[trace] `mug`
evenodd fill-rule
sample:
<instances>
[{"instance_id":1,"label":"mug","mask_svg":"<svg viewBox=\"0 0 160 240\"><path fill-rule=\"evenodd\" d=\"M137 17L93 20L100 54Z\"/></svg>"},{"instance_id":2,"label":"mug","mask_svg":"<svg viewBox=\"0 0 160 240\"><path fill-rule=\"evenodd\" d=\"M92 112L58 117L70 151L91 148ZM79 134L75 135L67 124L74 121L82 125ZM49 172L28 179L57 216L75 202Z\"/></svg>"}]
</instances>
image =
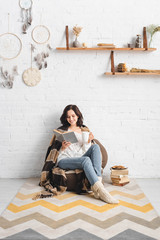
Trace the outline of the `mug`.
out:
<instances>
[{"instance_id":1,"label":"mug","mask_svg":"<svg viewBox=\"0 0 160 240\"><path fill-rule=\"evenodd\" d=\"M83 133L82 131L82 139L83 143L88 143L89 136L89 132L84 131Z\"/></svg>"}]
</instances>

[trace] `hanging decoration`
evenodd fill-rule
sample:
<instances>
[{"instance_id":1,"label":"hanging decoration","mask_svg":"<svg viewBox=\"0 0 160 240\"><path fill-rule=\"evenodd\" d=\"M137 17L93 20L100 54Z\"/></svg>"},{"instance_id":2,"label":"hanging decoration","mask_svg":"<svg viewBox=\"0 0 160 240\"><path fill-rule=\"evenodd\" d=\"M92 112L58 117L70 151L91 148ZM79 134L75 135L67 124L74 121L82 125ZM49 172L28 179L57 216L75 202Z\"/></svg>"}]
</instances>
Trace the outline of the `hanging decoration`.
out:
<instances>
[{"instance_id":1,"label":"hanging decoration","mask_svg":"<svg viewBox=\"0 0 160 240\"><path fill-rule=\"evenodd\" d=\"M49 41L50 37L50 32L48 28L46 26L42 25L39 25L35 27L32 32L32 38L35 43L43 45L43 51L39 53L34 57L34 61L35 61L37 65L39 70L41 70L43 68L47 68L48 65L47 62L46 58L48 58L50 54L51 51L53 50L50 44L44 45Z\"/></svg>"},{"instance_id":2,"label":"hanging decoration","mask_svg":"<svg viewBox=\"0 0 160 240\"><path fill-rule=\"evenodd\" d=\"M12 33L9 32L9 19L10 15L8 12L8 32L4 33L0 35L0 58L5 61L6 60L11 60L17 57L20 53L22 49L22 43L20 39L16 34ZM18 73L17 66L14 66L11 71L10 71L6 69L4 71L3 67L0 67L0 80L2 80L0 83L0 87L12 89L10 88L13 88L13 83L16 75L18 75Z\"/></svg>"},{"instance_id":3,"label":"hanging decoration","mask_svg":"<svg viewBox=\"0 0 160 240\"><path fill-rule=\"evenodd\" d=\"M25 34L26 34L29 27L30 25L31 27L32 21L32 4L33 4L32 0L19 0L19 5L21 9L21 15L23 24L22 27L22 33Z\"/></svg>"},{"instance_id":4,"label":"hanging decoration","mask_svg":"<svg viewBox=\"0 0 160 240\"><path fill-rule=\"evenodd\" d=\"M12 33L9 31L10 19L10 15L8 12L8 32L4 33L0 35L0 57L4 59L5 60L10 60L16 58L20 53L22 49L22 43L20 39L16 34Z\"/></svg>"},{"instance_id":5,"label":"hanging decoration","mask_svg":"<svg viewBox=\"0 0 160 240\"><path fill-rule=\"evenodd\" d=\"M17 66L14 66L12 70L12 73L10 73L6 70L3 70L3 67L0 68L0 74L3 81L1 83L0 81L0 86L4 88L9 88L9 89L13 88L13 84L15 76L19 74L18 73Z\"/></svg>"},{"instance_id":6,"label":"hanging decoration","mask_svg":"<svg viewBox=\"0 0 160 240\"><path fill-rule=\"evenodd\" d=\"M23 74L23 79L26 85L30 86L34 86L38 84L40 82L41 78L40 71L38 69L34 68L30 68L26 70L25 70Z\"/></svg>"},{"instance_id":7,"label":"hanging decoration","mask_svg":"<svg viewBox=\"0 0 160 240\"><path fill-rule=\"evenodd\" d=\"M34 58L34 62L35 61L37 65L39 70L41 70L43 68L47 68L48 64L46 58L48 58L50 54L51 50L52 52L52 47L48 44L47 43L47 48L46 50L41 52L42 53L38 53Z\"/></svg>"},{"instance_id":8,"label":"hanging decoration","mask_svg":"<svg viewBox=\"0 0 160 240\"><path fill-rule=\"evenodd\" d=\"M24 71L23 75L22 77L25 84L29 86L33 86L37 85L40 81L41 79L41 75L39 69L33 68L32 67L32 52L34 52L35 48L31 43L31 68L28 69Z\"/></svg>"},{"instance_id":9,"label":"hanging decoration","mask_svg":"<svg viewBox=\"0 0 160 240\"><path fill-rule=\"evenodd\" d=\"M47 41L48 43L48 41L50 37L50 32L48 28L46 26L42 25L39 25L35 27L32 31L32 38L36 43L41 44L45 44Z\"/></svg>"},{"instance_id":10,"label":"hanging decoration","mask_svg":"<svg viewBox=\"0 0 160 240\"><path fill-rule=\"evenodd\" d=\"M10 32L6 33L5 33L1 35L0 36L0 57L6 60L14 59L15 58L20 54L22 47L22 43L19 37L13 33L9 33Z\"/></svg>"}]
</instances>

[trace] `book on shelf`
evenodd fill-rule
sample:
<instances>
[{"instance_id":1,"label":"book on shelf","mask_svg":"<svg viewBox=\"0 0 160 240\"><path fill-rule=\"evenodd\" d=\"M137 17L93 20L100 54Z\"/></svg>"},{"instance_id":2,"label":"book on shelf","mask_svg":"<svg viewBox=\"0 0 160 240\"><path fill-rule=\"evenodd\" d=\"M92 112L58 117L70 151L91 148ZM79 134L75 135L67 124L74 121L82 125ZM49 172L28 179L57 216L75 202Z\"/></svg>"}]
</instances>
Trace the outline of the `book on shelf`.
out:
<instances>
[{"instance_id":1,"label":"book on shelf","mask_svg":"<svg viewBox=\"0 0 160 240\"><path fill-rule=\"evenodd\" d=\"M53 132L56 136L57 140L61 142L64 141L70 142L73 143L77 143L78 141L78 140L74 132L61 132L56 129L54 129Z\"/></svg>"},{"instance_id":2,"label":"book on shelf","mask_svg":"<svg viewBox=\"0 0 160 240\"><path fill-rule=\"evenodd\" d=\"M98 43L97 46L109 46L113 45L114 47L114 44L112 43Z\"/></svg>"},{"instance_id":3,"label":"book on shelf","mask_svg":"<svg viewBox=\"0 0 160 240\"><path fill-rule=\"evenodd\" d=\"M115 48L115 45L113 44L99 43L96 45L101 48Z\"/></svg>"},{"instance_id":4,"label":"book on shelf","mask_svg":"<svg viewBox=\"0 0 160 240\"><path fill-rule=\"evenodd\" d=\"M98 46L98 48L107 49L111 49L109 48L113 49L111 48L117 48L114 46Z\"/></svg>"}]
</instances>

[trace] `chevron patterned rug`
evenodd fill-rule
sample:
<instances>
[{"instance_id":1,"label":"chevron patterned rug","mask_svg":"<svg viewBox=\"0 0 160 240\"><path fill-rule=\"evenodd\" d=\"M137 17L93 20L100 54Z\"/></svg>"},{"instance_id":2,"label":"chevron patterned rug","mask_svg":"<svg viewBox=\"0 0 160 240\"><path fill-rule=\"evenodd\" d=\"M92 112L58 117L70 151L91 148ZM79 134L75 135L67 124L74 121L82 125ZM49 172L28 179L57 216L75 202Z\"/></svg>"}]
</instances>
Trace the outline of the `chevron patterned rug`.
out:
<instances>
[{"instance_id":1,"label":"chevron patterned rug","mask_svg":"<svg viewBox=\"0 0 160 240\"><path fill-rule=\"evenodd\" d=\"M62 195L51 198L32 200L33 195L43 189L38 186L39 179L29 179L22 187L10 204L0 217L0 239L11 240L46 240L50 239L55 240L74 240L76 239L91 240L145 240L160 239L160 218L155 211L142 191L133 179L132 179L130 183L122 187L114 186L108 183L104 183L107 190L121 202L117 205L107 204L94 198L92 194L84 195L77 195L71 192L66 192Z\"/></svg>"}]
</instances>

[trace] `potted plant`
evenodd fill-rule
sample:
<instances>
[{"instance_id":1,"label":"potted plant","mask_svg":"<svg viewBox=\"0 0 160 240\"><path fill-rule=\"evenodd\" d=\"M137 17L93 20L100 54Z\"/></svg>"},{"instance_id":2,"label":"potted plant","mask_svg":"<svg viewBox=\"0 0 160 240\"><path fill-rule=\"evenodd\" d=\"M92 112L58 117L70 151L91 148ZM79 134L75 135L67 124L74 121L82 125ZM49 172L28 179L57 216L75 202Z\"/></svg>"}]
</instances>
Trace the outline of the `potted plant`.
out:
<instances>
[{"instance_id":1,"label":"potted plant","mask_svg":"<svg viewBox=\"0 0 160 240\"><path fill-rule=\"evenodd\" d=\"M76 37L74 42L73 43L73 47L77 47L75 48L81 47L81 45L78 41L78 39L77 39L79 35L82 30L82 27L78 27L77 25L73 27L73 33Z\"/></svg>"},{"instance_id":2,"label":"potted plant","mask_svg":"<svg viewBox=\"0 0 160 240\"><path fill-rule=\"evenodd\" d=\"M150 35L149 47L151 47L151 43L153 39L154 34L159 31L160 31L160 26L152 24L147 27L147 31Z\"/></svg>"}]
</instances>

